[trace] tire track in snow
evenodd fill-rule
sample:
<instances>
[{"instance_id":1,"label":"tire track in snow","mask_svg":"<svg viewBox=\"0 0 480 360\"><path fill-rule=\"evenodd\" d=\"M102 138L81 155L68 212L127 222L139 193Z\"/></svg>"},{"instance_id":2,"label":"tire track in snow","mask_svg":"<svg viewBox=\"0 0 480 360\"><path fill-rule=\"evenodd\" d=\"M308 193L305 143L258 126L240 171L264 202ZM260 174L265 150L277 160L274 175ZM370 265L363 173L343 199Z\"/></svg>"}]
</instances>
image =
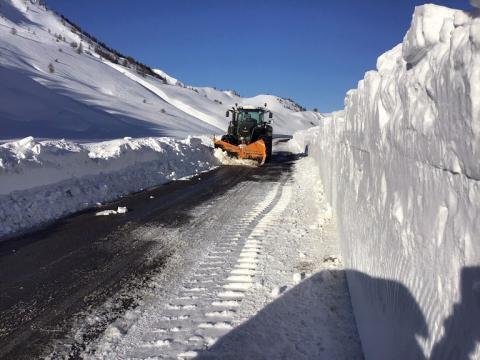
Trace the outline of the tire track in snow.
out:
<instances>
[{"instance_id":1,"label":"tire track in snow","mask_svg":"<svg viewBox=\"0 0 480 360\"><path fill-rule=\"evenodd\" d=\"M146 357L189 359L197 356L196 350L202 350L214 344L217 339L235 327L234 319L237 311L247 291L255 286L255 278L262 255L262 246L266 223L264 219L269 219L278 215L286 207L281 183L274 183L275 185L258 205L235 221L227 225L226 236L222 237L199 263L199 266L191 276L183 282L178 296L167 305L164 310L165 315L154 330L144 336L144 341L131 351L131 355ZM275 210L279 203L281 210Z\"/></svg>"},{"instance_id":2,"label":"tire track in snow","mask_svg":"<svg viewBox=\"0 0 480 360\"><path fill-rule=\"evenodd\" d=\"M84 342L100 327L109 320L110 313L125 296L136 299L153 297L157 299L169 298L170 292L175 293L174 286L169 285L175 282L179 270L183 271L192 267L192 258L200 259L205 247L211 243L204 240L205 234L215 234L225 222L225 215L229 208L229 201L224 201L233 198L237 192L246 192L251 185L247 182L240 182L232 189L225 192L220 198L216 198L198 206L193 209L194 214L188 224L188 228L172 228L151 224L136 230L134 237L140 239L144 238L148 241L157 241L159 246L146 257L162 257L162 253L169 253L167 265L159 274L153 275L152 280L145 284L143 290L134 289L133 294L126 288L127 293L121 292L90 312L80 314L70 334L66 337L56 341L50 358L65 357L77 357L71 350L78 351L84 358L130 358L130 356L113 354L114 350L120 342L121 338L131 330L135 330L137 319L141 319L142 311L142 306L129 310L121 317L109 324L101 337L91 342ZM182 296L186 300L193 300L199 297L192 294L186 294ZM160 320L165 320L170 316L163 316ZM110 355L97 355L104 352ZM157 332L165 332L159 328ZM155 315L161 312L155 310ZM123 347L119 352L125 352ZM186 231L185 237L181 234ZM153 307L158 308L157 303ZM141 300L140 305L145 301ZM171 315L172 320L175 315Z\"/></svg>"}]
</instances>

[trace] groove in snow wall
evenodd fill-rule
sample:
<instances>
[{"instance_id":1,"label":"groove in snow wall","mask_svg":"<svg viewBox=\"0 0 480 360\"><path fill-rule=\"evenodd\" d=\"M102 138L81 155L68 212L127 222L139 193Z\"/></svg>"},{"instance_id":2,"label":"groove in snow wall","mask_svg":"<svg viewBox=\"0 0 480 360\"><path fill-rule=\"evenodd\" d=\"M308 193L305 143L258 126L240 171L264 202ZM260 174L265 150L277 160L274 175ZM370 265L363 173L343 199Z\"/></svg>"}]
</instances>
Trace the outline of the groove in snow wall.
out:
<instances>
[{"instance_id":1,"label":"groove in snow wall","mask_svg":"<svg viewBox=\"0 0 480 360\"><path fill-rule=\"evenodd\" d=\"M480 166L480 19L477 15L433 5L426 5L415 9L412 25L402 43L379 58L376 71L368 72L355 90L348 92L345 102L345 111L332 114L318 127L294 134L294 143L317 159L327 196L336 212L343 255L347 268L352 270L348 276L353 305L366 359L458 359L479 358L480 315ZM370 283L361 274L387 280L383 282Z\"/></svg>"}]
</instances>

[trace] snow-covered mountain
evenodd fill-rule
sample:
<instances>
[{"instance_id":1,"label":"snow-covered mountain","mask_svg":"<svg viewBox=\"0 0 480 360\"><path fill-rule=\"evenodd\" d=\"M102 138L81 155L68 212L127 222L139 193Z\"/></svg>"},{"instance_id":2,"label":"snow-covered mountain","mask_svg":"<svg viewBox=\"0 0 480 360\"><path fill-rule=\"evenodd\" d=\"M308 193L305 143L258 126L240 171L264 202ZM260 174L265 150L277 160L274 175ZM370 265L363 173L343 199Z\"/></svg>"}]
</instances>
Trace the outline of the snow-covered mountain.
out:
<instances>
[{"instance_id":1,"label":"snow-covered mountain","mask_svg":"<svg viewBox=\"0 0 480 360\"><path fill-rule=\"evenodd\" d=\"M241 98L232 91L220 91L213 88L196 88L188 86L158 69L153 70L131 58L118 53L43 5L24 0L0 0L0 110L0 139L22 138L27 136L84 140L110 139L122 137L161 136L183 137L198 134L219 134L225 131L226 125L225 110L235 104L268 105L275 113L275 133L290 134L297 130L318 124L318 115L312 112L304 112L290 101L269 95L262 95L252 98Z\"/></svg>"}]
</instances>

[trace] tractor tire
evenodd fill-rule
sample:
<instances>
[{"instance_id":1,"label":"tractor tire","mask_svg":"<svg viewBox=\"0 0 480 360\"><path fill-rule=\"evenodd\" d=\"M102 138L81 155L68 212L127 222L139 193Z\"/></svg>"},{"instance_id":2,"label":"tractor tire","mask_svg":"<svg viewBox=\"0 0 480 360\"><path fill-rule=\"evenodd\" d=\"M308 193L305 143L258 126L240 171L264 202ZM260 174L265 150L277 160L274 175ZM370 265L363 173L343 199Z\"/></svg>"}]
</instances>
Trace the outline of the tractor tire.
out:
<instances>
[{"instance_id":1,"label":"tractor tire","mask_svg":"<svg viewBox=\"0 0 480 360\"><path fill-rule=\"evenodd\" d=\"M267 163L271 161L272 155L272 137L266 137L262 139L265 141L266 151L266 158L265 162Z\"/></svg>"},{"instance_id":2,"label":"tractor tire","mask_svg":"<svg viewBox=\"0 0 480 360\"><path fill-rule=\"evenodd\" d=\"M221 138L221 140L233 145L238 145L238 141L237 140L234 136L230 135L223 135Z\"/></svg>"}]
</instances>

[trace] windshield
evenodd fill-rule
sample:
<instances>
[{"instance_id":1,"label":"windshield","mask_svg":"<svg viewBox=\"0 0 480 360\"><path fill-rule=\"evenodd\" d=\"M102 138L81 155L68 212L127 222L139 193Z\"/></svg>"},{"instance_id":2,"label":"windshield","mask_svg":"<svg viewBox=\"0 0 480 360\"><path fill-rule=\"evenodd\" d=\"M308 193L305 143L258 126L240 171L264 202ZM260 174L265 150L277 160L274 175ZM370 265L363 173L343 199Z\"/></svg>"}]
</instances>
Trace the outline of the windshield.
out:
<instances>
[{"instance_id":1,"label":"windshield","mask_svg":"<svg viewBox=\"0 0 480 360\"><path fill-rule=\"evenodd\" d=\"M263 112L259 112L258 110L253 110L251 111L243 111L239 113L237 118L239 123L243 123L245 122L252 123L254 122L259 125L263 122L264 116Z\"/></svg>"}]
</instances>

